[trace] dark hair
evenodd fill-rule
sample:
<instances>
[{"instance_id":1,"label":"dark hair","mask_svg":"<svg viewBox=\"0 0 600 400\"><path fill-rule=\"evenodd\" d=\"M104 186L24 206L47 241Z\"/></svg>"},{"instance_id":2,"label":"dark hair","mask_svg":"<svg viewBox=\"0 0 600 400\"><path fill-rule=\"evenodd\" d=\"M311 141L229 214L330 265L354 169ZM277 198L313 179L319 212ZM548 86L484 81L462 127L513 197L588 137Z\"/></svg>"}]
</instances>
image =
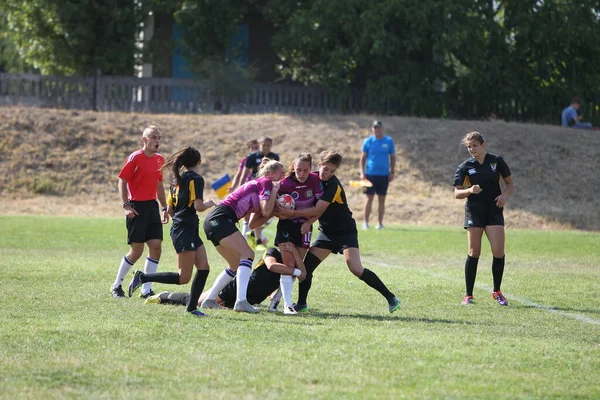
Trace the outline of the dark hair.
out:
<instances>
[{"instance_id":1,"label":"dark hair","mask_svg":"<svg viewBox=\"0 0 600 400\"><path fill-rule=\"evenodd\" d=\"M246 144L247 147L252 147L253 145L257 145L258 143L259 142L255 139L253 139L249 140Z\"/></svg>"},{"instance_id":2,"label":"dark hair","mask_svg":"<svg viewBox=\"0 0 600 400\"><path fill-rule=\"evenodd\" d=\"M581 104L579 98L576 97L571 100L571 104Z\"/></svg>"},{"instance_id":3,"label":"dark hair","mask_svg":"<svg viewBox=\"0 0 600 400\"><path fill-rule=\"evenodd\" d=\"M469 142L476 140L477 141L481 144L485 142L484 138L482 134L476 131L472 131L472 132L467 133L463 138L461 142L463 145L467 146Z\"/></svg>"},{"instance_id":4,"label":"dark hair","mask_svg":"<svg viewBox=\"0 0 600 400\"><path fill-rule=\"evenodd\" d=\"M306 161L310 163L310 168L312 168L312 155L309 153L299 153L294 159L290 165L289 167L286 175L295 177L295 165L300 162Z\"/></svg>"},{"instance_id":5,"label":"dark hair","mask_svg":"<svg viewBox=\"0 0 600 400\"><path fill-rule=\"evenodd\" d=\"M262 144L266 142L271 142L271 143L273 142L272 138L265 136L262 137L258 140L259 144Z\"/></svg>"},{"instance_id":6,"label":"dark hair","mask_svg":"<svg viewBox=\"0 0 600 400\"><path fill-rule=\"evenodd\" d=\"M335 150L331 150L323 151L320 155L320 164L330 163L336 165L336 167L340 167L339 166L342 162L342 155L339 151L334 149Z\"/></svg>"},{"instance_id":7,"label":"dark hair","mask_svg":"<svg viewBox=\"0 0 600 400\"><path fill-rule=\"evenodd\" d=\"M181 179L180 171L183 166L188 169L197 166L201 161L201 155L199 151L193 147L187 147L187 148L180 150L169 157L161 168L161 172L163 172L169 168L171 168L171 171L174 177L174 184L179 186Z\"/></svg>"}]
</instances>

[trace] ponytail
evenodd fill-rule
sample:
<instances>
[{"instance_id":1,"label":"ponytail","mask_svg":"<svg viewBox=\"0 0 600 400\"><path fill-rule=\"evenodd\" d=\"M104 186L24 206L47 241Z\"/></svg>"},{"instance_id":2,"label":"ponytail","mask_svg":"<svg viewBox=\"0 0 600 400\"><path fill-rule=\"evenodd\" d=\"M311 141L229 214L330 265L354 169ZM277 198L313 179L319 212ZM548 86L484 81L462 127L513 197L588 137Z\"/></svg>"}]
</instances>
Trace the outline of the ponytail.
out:
<instances>
[{"instance_id":1,"label":"ponytail","mask_svg":"<svg viewBox=\"0 0 600 400\"><path fill-rule=\"evenodd\" d=\"M183 166L188 169L197 166L201 161L201 155L199 151L193 147L187 147L187 148L180 150L172 155L166 160L164 165L160 169L161 173L162 173L171 167L171 172L173 176L173 182L175 185L179 185L181 181L180 171Z\"/></svg>"}]
</instances>

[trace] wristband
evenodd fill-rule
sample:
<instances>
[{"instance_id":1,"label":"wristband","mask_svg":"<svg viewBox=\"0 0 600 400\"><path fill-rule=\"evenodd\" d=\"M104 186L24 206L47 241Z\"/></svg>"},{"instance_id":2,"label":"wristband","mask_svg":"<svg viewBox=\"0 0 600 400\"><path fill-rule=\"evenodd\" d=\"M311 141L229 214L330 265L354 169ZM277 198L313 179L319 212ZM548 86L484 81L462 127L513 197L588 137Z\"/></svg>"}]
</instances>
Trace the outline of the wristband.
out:
<instances>
[{"instance_id":1,"label":"wristband","mask_svg":"<svg viewBox=\"0 0 600 400\"><path fill-rule=\"evenodd\" d=\"M131 207L131 203L129 202L125 202L124 204L123 202L122 208L124 208Z\"/></svg>"},{"instance_id":2,"label":"wristband","mask_svg":"<svg viewBox=\"0 0 600 400\"><path fill-rule=\"evenodd\" d=\"M163 207L162 209L162 213L163 212L167 211L167 207Z\"/></svg>"},{"instance_id":3,"label":"wristband","mask_svg":"<svg viewBox=\"0 0 600 400\"><path fill-rule=\"evenodd\" d=\"M299 277L300 276L302 272L297 268L295 268L293 273L292 275L296 277Z\"/></svg>"}]
</instances>

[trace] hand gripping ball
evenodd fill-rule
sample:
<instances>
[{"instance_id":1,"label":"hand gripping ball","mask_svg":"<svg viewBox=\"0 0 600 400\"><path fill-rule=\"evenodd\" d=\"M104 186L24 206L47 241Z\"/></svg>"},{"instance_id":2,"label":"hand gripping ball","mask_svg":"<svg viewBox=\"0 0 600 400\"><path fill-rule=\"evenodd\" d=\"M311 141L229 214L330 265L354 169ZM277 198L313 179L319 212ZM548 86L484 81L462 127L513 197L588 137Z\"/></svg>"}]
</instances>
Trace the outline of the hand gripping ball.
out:
<instances>
[{"instance_id":1,"label":"hand gripping ball","mask_svg":"<svg viewBox=\"0 0 600 400\"><path fill-rule=\"evenodd\" d=\"M285 207L290 209L294 209L295 206L295 202L292 196L288 194L283 194L278 197L278 202L280 206Z\"/></svg>"}]
</instances>

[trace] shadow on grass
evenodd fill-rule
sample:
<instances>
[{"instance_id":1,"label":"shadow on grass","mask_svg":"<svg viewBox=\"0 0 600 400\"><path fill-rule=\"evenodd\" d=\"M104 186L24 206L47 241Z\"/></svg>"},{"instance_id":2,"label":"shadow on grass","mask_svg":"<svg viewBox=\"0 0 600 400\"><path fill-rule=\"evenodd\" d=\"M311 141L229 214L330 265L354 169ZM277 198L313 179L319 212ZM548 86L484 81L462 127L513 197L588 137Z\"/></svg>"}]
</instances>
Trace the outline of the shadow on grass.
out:
<instances>
[{"instance_id":1,"label":"shadow on grass","mask_svg":"<svg viewBox=\"0 0 600 400\"><path fill-rule=\"evenodd\" d=\"M566 307L545 307L544 309L551 311L575 312L586 313L596 314L600 315L600 309L592 310L594 309L581 309ZM537 307L533 305L524 305L523 308L527 308L540 309L540 307Z\"/></svg>"},{"instance_id":2,"label":"shadow on grass","mask_svg":"<svg viewBox=\"0 0 600 400\"><path fill-rule=\"evenodd\" d=\"M468 325L480 325L482 323L462 320L453 320L434 318L428 318L410 317L393 314L389 316L374 315L354 314L333 313L321 312L311 310L310 317L325 319L355 318L373 321L390 321L394 320L406 322L415 322L434 323Z\"/></svg>"}]
</instances>

